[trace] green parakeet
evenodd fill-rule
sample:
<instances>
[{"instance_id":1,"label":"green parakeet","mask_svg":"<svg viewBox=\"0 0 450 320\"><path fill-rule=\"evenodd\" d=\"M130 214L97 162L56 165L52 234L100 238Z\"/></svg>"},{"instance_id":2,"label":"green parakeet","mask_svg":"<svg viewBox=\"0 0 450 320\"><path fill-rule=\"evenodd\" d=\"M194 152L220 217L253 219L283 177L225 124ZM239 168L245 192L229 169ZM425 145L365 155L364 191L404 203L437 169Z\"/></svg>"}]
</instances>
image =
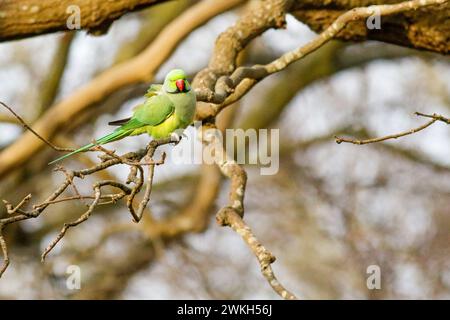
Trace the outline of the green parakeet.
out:
<instances>
[{"instance_id":1,"label":"green parakeet","mask_svg":"<svg viewBox=\"0 0 450 320\"><path fill-rule=\"evenodd\" d=\"M189 83L186 79L186 75L184 71L180 69L173 69L166 76L163 85L151 85L146 95L146 101L142 104L135 107L132 117L111 122L108 123L111 125L119 125L119 127L111 133L96 140L96 143L91 143L84 146L49 163L52 164L75 154L88 150L96 145L102 145L128 137L146 133L156 139L165 138L170 136L179 129L184 129L192 123L195 114L196 102L196 96Z\"/></svg>"}]
</instances>

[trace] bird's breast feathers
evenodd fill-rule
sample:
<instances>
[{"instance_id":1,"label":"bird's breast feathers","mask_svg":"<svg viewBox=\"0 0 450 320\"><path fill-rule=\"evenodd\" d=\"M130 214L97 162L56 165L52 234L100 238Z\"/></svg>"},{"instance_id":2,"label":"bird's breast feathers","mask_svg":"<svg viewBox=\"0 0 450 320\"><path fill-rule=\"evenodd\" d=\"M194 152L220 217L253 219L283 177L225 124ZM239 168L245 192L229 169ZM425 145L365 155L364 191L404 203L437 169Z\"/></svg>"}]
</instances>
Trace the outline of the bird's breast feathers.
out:
<instances>
[{"instance_id":1,"label":"bird's breast feathers","mask_svg":"<svg viewBox=\"0 0 450 320\"><path fill-rule=\"evenodd\" d=\"M179 118L176 114L177 113L174 113L168 117L165 121L158 125L154 126L146 126L145 132L146 132L154 138L159 139L167 137L173 132L177 129L182 127L182 124Z\"/></svg>"},{"instance_id":2,"label":"bird's breast feathers","mask_svg":"<svg viewBox=\"0 0 450 320\"><path fill-rule=\"evenodd\" d=\"M190 92L170 95L169 96L175 107L175 114L177 114L181 122L185 123L187 122L186 126L192 123L195 114L196 104L196 97L194 91L188 91Z\"/></svg>"}]
</instances>

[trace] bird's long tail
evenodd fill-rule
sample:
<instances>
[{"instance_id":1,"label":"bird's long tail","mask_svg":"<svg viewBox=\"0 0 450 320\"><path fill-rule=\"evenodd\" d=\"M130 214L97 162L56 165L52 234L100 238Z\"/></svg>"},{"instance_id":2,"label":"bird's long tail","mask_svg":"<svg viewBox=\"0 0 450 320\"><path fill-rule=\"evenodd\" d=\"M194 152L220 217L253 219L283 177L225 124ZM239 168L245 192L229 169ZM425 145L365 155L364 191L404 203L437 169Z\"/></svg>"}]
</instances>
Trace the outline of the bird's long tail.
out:
<instances>
[{"instance_id":1,"label":"bird's long tail","mask_svg":"<svg viewBox=\"0 0 450 320\"><path fill-rule=\"evenodd\" d=\"M93 147L97 145L101 145L118 140L124 137L129 135L130 131L128 130L116 130L111 133L98 139L95 144L93 143L88 144L74 151L60 157L50 162L49 165L50 165L67 158L78 153L86 151Z\"/></svg>"}]
</instances>

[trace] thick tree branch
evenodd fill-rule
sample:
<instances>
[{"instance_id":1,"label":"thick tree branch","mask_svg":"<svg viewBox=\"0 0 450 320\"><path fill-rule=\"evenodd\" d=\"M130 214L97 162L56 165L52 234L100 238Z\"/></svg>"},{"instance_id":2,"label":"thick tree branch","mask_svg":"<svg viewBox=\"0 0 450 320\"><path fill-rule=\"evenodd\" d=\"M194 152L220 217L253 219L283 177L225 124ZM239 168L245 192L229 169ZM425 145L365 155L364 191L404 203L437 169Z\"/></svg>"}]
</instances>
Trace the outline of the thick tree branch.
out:
<instances>
[{"instance_id":1,"label":"thick tree branch","mask_svg":"<svg viewBox=\"0 0 450 320\"><path fill-rule=\"evenodd\" d=\"M424 50L446 54L450 53L450 23L449 14L450 6L448 2L438 6L421 7L417 10L410 10L389 16L382 17L379 29L375 28L369 29L366 24L366 20L360 20L349 23L347 27L338 34L334 38L345 40L355 41L370 40L376 40ZM327 1L305 0L296 0L293 8L292 13L296 18L306 24L312 29L317 32L322 32L337 19L336 18L345 12L356 7L364 7L372 5L388 4L392 4L400 2L400 0L337 0Z\"/></svg>"},{"instance_id":2,"label":"thick tree branch","mask_svg":"<svg viewBox=\"0 0 450 320\"><path fill-rule=\"evenodd\" d=\"M68 31L67 22L73 11L67 10L71 6L77 6L80 10L80 27L92 33L104 33L115 19L119 19L124 14L166 1L167 0L118 0L112 1L90 0L3 0L0 5L0 41L5 41L24 38L32 36L60 31Z\"/></svg>"}]
</instances>

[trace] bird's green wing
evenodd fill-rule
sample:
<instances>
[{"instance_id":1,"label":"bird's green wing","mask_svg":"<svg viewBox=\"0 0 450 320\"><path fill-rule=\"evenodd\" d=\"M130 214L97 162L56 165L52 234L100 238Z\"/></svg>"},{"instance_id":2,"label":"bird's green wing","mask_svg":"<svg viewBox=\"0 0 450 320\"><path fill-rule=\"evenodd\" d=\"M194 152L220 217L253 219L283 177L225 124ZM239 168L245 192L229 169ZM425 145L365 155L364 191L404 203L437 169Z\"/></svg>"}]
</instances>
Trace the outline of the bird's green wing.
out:
<instances>
[{"instance_id":1,"label":"bird's green wing","mask_svg":"<svg viewBox=\"0 0 450 320\"><path fill-rule=\"evenodd\" d=\"M116 130L125 130L136 129L147 125L154 126L158 125L164 121L174 113L175 107L172 101L165 95L158 94L151 97L152 98L147 99L145 103L136 107L133 116L129 121Z\"/></svg>"},{"instance_id":2,"label":"bird's green wing","mask_svg":"<svg viewBox=\"0 0 450 320\"><path fill-rule=\"evenodd\" d=\"M146 100L144 104L139 107L135 109L133 117L139 121L147 125L155 126L161 123L165 120L174 112L175 108L173 103L167 95L162 94L158 94Z\"/></svg>"}]
</instances>

